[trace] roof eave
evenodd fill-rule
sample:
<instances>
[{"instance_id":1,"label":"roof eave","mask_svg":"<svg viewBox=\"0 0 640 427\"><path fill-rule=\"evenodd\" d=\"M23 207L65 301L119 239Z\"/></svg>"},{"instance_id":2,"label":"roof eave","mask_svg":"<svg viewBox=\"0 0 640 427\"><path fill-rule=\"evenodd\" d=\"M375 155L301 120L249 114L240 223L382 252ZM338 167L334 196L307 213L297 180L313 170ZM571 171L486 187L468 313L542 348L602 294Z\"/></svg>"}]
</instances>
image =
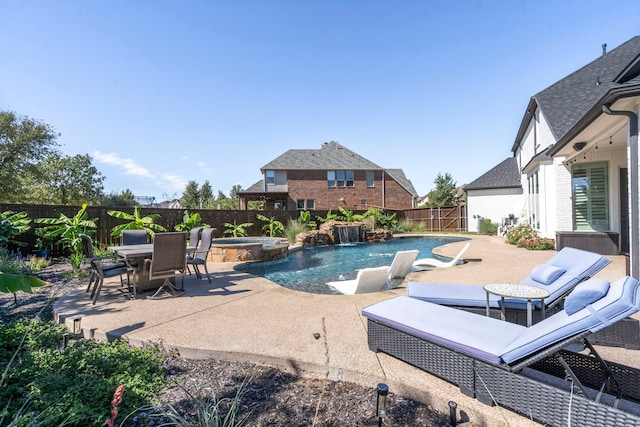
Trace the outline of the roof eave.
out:
<instances>
[{"instance_id":1,"label":"roof eave","mask_svg":"<svg viewBox=\"0 0 640 427\"><path fill-rule=\"evenodd\" d=\"M608 91L599 101L595 103L583 117L550 148L548 154L553 156L563 149L569 143L581 132L603 114L602 106L612 104L621 99L636 96L640 96L640 84L636 84L618 88L614 88Z\"/></svg>"},{"instance_id":2,"label":"roof eave","mask_svg":"<svg viewBox=\"0 0 640 427\"><path fill-rule=\"evenodd\" d=\"M528 105L522 118L520 127L517 134L516 138L512 147L512 152L515 154L519 146L521 141L525 134L530 122L534 116L537 109L538 109L538 105L535 97L531 97Z\"/></svg>"}]
</instances>

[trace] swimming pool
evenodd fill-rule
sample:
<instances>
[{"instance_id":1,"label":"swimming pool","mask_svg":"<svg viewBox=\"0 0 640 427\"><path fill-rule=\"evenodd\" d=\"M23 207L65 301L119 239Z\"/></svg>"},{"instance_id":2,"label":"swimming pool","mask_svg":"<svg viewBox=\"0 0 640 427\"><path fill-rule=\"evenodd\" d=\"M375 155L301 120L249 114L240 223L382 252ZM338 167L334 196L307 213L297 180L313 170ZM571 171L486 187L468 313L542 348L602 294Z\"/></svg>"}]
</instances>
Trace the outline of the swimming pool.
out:
<instances>
[{"instance_id":1,"label":"swimming pool","mask_svg":"<svg viewBox=\"0 0 640 427\"><path fill-rule=\"evenodd\" d=\"M466 239L457 237L425 236L421 237L396 237L389 241L378 243L361 243L345 245L333 245L301 249L290 253L288 258L275 261L237 265L235 269L263 277L280 285L291 289L313 293L326 294L339 294L336 290L328 286L326 282L338 280L355 278L358 269L386 265L390 265L397 251L415 249L419 250L418 258L433 257L432 249L445 244Z\"/></svg>"}]
</instances>

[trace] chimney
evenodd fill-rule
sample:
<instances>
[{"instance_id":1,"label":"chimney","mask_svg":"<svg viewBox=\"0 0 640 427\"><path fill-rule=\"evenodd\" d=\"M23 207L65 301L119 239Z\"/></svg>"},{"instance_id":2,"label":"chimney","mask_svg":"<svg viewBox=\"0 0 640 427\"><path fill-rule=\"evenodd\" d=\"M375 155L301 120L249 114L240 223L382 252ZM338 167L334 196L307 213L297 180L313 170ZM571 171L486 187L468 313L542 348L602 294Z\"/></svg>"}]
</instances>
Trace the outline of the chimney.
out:
<instances>
[{"instance_id":1,"label":"chimney","mask_svg":"<svg viewBox=\"0 0 640 427\"><path fill-rule=\"evenodd\" d=\"M603 44L602 45L602 55L604 56L606 54L606 50L607 44L605 43Z\"/></svg>"}]
</instances>

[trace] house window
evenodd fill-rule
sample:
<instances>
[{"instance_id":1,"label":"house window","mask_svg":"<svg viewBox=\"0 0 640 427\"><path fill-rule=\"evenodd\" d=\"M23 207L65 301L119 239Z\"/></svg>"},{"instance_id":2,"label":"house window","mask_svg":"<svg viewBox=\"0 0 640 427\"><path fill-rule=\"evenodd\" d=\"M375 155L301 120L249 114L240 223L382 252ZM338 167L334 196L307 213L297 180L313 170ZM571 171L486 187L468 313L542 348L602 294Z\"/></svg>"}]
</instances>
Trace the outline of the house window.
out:
<instances>
[{"instance_id":1,"label":"house window","mask_svg":"<svg viewBox=\"0 0 640 427\"><path fill-rule=\"evenodd\" d=\"M297 199L297 210L314 210L315 208L315 200L313 199Z\"/></svg>"},{"instance_id":2,"label":"house window","mask_svg":"<svg viewBox=\"0 0 640 427\"><path fill-rule=\"evenodd\" d=\"M277 202L274 202L274 210L286 210L286 208L283 202L279 201L275 201Z\"/></svg>"},{"instance_id":3,"label":"house window","mask_svg":"<svg viewBox=\"0 0 640 427\"><path fill-rule=\"evenodd\" d=\"M273 170L269 170L265 171L265 180L267 185L274 185L275 183L275 171Z\"/></svg>"},{"instance_id":4,"label":"house window","mask_svg":"<svg viewBox=\"0 0 640 427\"><path fill-rule=\"evenodd\" d=\"M346 186L349 187L354 187L354 172L352 171L346 171Z\"/></svg>"},{"instance_id":5,"label":"house window","mask_svg":"<svg viewBox=\"0 0 640 427\"><path fill-rule=\"evenodd\" d=\"M336 180L335 171L327 171L327 181L328 187L335 187L336 185Z\"/></svg>"},{"instance_id":6,"label":"house window","mask_svg":"<svg viewBox=\"0 0 640 427\"><path fill-rule=\"evenodd\" d=\"M574 226L574 230L605 231L609 230L608 187L608 166L606 162L596 162L598 163L577 164L572 167L573 220Z\"/></svg>"},{"instance_id":7,"label":"house window","mask_svg":"<svg viewBox=\"0 0 640 427\"><path fill-rule=\"evenodd\" d=\"M370 188L370 187L374 187L374 172L372 171L366 171L366 186Z\"/></svg>"},{"instance_id":8,"label":"house window","mask_svg":"<svg viewBox=\"0 0 640 427\"><path fill-rule=\"evenodd\" d=\"M528 176L528 203L529 207L528 211L529 219L528 217L529 223L535 229L540 229L539 200L539 186L538 171Z\"/></svg>"},{"instance_id":9,"label":"house window","mask_svg":"<svg viewBox=\"0 0 640 427\"><path fill-rule=\"evenodd\" d=\"M327 171L327 179L328 187L354 187L354 171L345 171L339 170L337 171Z\"/></svg>"},{"instance_id":10,"label":"house window","mask_svg":"<svg viewBox=\"0 0 640 427\"><path fill-rule=\"evenodd\" d=\"M365 206L367 203L366 199L361 199L360 204L363 206Z\"/></svg>"}]
</instances>

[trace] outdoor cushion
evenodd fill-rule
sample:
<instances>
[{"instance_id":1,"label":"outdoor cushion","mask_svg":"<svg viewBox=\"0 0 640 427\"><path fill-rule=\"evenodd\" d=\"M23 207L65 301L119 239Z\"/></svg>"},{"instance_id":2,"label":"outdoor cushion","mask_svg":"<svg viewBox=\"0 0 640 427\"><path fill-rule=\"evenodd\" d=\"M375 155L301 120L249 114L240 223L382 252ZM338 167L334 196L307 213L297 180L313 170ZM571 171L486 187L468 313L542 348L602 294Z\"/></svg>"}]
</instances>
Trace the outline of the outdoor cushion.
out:
<instances>
[{"instance_id":1,"label":"outdoor cushion","mask_svg":"<svg viewBox=\"0 0 640 427\"><path fill-rule=\"evenodd\" d=\"M590 279L576 286L576 288L565 298L564 307L565 311L570 315L584 308L588 305L598 300L606 294L610 286L609 282L601 279Z\"/></svg>"},{"instance_id":2,"label":"outdoor cushion","mask_svg":"<svg viewBox=\"0 0 640 427\"><path fill-rule=\"evenodd\" d=\"M426 340L448 346L492 363L511 363L530 355L555 343L585 331L595 332L638 311L640 307L639 303L640 282L628 276L611 284L609 291L599 299L593 302L585 309L570 315L563 310L552 316L528 328L523 326L449 307L401 296L366 307L362 312L365 317L378 321Z\"/></svg>"},{"instance_id":3,"label":"outdoor cushion","mask_svg":"<svg viewBox=\"0 0 640 427\"><path fill-rule=\"evenodd\" d=\"M545 304L549 305L559 300L580 282L591 277L612 261L602 255L566 246L542 265L566 270L555 280L544 287L551 294L545 300ZM475 286L459 284L436 284L417 282L408 282L406 286L407 296L435 303L447 305L469 307L486 307L486 293L481 286ZM505 298L505 305L506 309L526 309L526 301L519 299L511 299ZM531 273L518 283L541 287L541 283L533 279ZM500 298L490 295L489 301L491 309L500 307ZM541 301L533 301L534 308L540 309Z\"/></svg>"},{"instance_id":4,"label":"outdoor cushion","mask_svg":"<svg viewBox=\"0 0 640 427\"><path fill-rule=\"evenodd\" d=\"M545 285L549 285L559 278L566 270L562 268L552 265L542 264L535 267L532 271L530 275L532 279Z\"/></svg>"}]
</instances>

